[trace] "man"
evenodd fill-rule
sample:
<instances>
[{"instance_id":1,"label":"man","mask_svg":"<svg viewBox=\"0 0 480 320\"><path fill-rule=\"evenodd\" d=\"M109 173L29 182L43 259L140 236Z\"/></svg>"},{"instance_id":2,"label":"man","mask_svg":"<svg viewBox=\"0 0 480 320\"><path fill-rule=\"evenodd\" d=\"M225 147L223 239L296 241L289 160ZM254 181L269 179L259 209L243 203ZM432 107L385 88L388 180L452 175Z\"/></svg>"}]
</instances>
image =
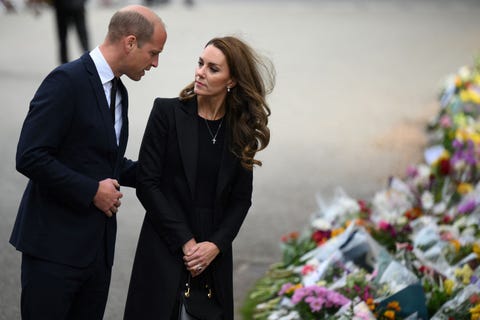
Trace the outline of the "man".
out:
<instances>
[{"instance_id":1,"label":"man","mask_svg":"<svg viewBox=\"0 0 480 320\"><path fill-rule=\"evenodd\" d=\"M120 185L136 187L136 163L124 158L128 135L128 98L126 89L118 78L124 74L137 82L152 67L157 67L159 54L163 49L167 35L161 19L148 8L136 5L126 7L115 13L110 22L106 39L101 45L77 60L60 66L50 73L41 84L32 101L20 135L16 158L17 170L30 179L24 193L10 241L22 254L21 282L22 286L21 311L23 319L102 319L107 299L113 260L116 230L116 215L122 195L119 189Z\"/></svg>"},{"instance_id":2,"label":"man","mask_svg":"<svg viewBox=\"0 0 480 320\"><path fill-rule=\"evenodd\" d=\"M64 63L68 62L68 46L67 35L69 26L73 23L76 29L81 47L85 52L89 50L89 38L86 24L85 11L85 6L86 0L54 0L53 3L55 10L55 14L56 20L60 62Z\"/></svg>"}]
</instances>

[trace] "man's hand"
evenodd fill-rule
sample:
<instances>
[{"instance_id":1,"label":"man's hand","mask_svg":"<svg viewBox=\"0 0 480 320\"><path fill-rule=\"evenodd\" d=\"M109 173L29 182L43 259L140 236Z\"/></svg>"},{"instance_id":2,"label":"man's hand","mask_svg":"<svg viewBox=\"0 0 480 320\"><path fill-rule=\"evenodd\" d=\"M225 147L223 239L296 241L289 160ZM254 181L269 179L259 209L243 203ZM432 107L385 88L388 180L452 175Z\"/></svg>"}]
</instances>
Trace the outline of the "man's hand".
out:
<instances>
[{"instance_id":1,"label":"man's hand","mask_svg":"<svg viewBox=\"0 0 480 320\"><path fill-rule=\"evenodd\" d=\"M103 212L109 217L112 217L118 210L118 208L121 204L120 199L124 195L118 191L120 186L117 180L108 178L99 182L99 186L96 194L93 200L94 205Z\"/></svg>"}]
</instances>

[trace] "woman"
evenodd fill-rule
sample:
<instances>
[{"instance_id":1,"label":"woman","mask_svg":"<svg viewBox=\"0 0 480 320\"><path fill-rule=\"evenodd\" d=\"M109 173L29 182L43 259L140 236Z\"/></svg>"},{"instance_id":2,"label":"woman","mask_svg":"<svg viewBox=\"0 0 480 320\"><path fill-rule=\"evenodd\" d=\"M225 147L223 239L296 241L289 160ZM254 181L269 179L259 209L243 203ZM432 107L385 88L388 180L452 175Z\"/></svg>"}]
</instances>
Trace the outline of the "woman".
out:
<instances>
[{"instance_id":1,"label":"woman","mask_svg":"<svg viewBox=\"0 0 480 320\"><path fill-rule=\"evenodd\" d=\"M274 76L272 67L259 58L249 46L235 37L214 38L207 44L199 58L195 73L195 81L182 90L179 98L168 99L156 98L140 148L137 195L146 210L146 214L141 231L132 273L125 312L125 319L178 319L181 296L187 281L194 288L206 285L213 290L214 301L220 308L225 320L233 319L232 250L232 243L240 228L251 204L253 167L262 163L253 156L268 145L270 136L267 125L270 112L265 96L273 87Z\"/></svg>"}]
</instances>

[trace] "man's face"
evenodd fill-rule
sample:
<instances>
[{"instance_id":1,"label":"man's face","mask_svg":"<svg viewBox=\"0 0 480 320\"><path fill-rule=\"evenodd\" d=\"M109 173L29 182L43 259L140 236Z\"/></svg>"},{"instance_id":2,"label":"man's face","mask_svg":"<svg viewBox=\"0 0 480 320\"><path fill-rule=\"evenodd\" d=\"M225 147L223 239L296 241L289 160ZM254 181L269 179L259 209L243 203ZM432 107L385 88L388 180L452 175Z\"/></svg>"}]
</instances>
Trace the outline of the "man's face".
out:
<instances>
[{"instance_id":1,"label":"man's face","mask_svg":"<svg viewBox=\"0 0 480 320\"><path fill-rule=\"evenodd\" d=\"M128 64L125 73L128 77L135 81L139 81L144 76L146 71L149 71L151 67L157 68L158 64L159 53L162 52L167 36L163 28L159 26L156 26L154 32L150 41L143 43L143 45L139 46L136 40L132 43L133 47L128 57Z\"/></svg>"}]
</instances>

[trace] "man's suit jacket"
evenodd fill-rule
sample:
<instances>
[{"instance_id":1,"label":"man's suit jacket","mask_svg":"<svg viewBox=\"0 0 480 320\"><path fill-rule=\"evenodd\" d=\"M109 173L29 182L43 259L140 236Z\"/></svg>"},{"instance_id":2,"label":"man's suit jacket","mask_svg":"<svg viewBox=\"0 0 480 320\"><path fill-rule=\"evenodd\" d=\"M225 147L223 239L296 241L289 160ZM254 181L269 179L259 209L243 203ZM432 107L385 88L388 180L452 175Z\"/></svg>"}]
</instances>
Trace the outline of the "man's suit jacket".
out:
<instances>
[{"instance_id":1,"label":"man's suit jacket","mask_svg":"<svg viewBox=\"0 0 480 320\"><path fill-rule=\"evenodd\" d=\"M47 76L40 86L30 104L29 110L23 125L17 149L16 162L17 170L30 179L24 193L10 240L11 244L24 253L46 260L78 267L84 267L92 263L100 246L106 244L107 261L111 266L113 259L116 231L116 217L107 218L105 214L93 205L93 200L98 188L98 182L106 178L117 178L122 185L135 187L136 163L124 158L128 135L128 94L123 84L118 85L122 96L122 112L123 122L119 146L117 146L115 132L103 87L95 66L89 54L85 54L80 59L58 67Z\"/></svg>"}]
</instances>

